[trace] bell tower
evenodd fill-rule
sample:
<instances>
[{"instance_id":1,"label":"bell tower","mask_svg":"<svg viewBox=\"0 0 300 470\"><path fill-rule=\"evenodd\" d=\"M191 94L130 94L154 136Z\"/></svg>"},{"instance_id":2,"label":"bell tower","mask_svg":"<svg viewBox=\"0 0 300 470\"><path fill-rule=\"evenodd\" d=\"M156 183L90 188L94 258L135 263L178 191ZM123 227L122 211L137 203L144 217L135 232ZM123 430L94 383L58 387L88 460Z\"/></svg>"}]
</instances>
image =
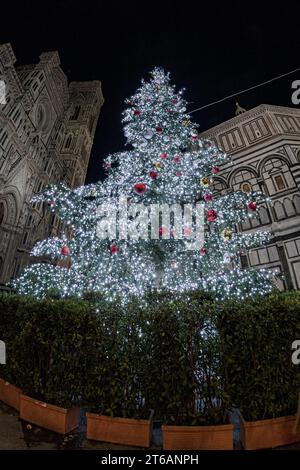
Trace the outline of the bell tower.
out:
<instances>
[{"instance_id":1,"label":"bell tower","mask_svg":"<svg viewBox=\"0 0 300 470\"><path fill-rule=\"evenodd\" d=\"M61 154L67 169L66 180L70 186L75 187L84 184L88 164L98 119L104 100L101 89L101 81L92 81L90 82L71 82L69 86L70 100L66 123L65 136L61 149Z\"/></svg>"}]
</instances>

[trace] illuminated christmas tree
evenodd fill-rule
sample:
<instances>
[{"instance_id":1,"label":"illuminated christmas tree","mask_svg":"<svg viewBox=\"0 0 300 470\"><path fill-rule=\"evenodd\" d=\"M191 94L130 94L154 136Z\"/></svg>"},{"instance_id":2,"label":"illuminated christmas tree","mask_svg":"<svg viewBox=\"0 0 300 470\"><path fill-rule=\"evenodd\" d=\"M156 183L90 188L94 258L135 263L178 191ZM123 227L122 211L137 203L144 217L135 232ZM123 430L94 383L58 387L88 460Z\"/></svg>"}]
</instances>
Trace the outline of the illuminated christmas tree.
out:
<instances>
[{"instance_id":1,"label":"illuminated christmas tree","mask_svg":"<svg viewBox=\"0 0 300 470\"><path fill-rule=\"evenodd\" d=\"M238 231L238 225L250 217L257 217L259 206L266 198L259 192L235 192L222 196L214 194L214 177L220 170L221 165L232 164L231 159L210 141L200 139L196 127L186 110L187 104L183 97L183 90L176 92L175 87L170 85L169 75L159 68L155 68L148 82L143 81L136 93L126 101L127 107L123 114L124 131L130 150L108 156L103 163L107 174L103 182L71 190L62 185L53 186L34 199L43 201L64 223L63 235L37 243L31 254L52 258L52 263L37 263L27 268L13 284L20 293L42 297L55 290L60 297L75 296L81 297L89 292L100 293L110 299L120 295L124 300L131 295L141 296L153 289L181 292L198 289L215 293L217 298L244 297L270 292L272 288L272 273L266 270L241 269L240 255L248 249L269 242L269 233L260 231L244 234ZM204 228L204 239L198 236Z\"/></svg>"}]
</instances>

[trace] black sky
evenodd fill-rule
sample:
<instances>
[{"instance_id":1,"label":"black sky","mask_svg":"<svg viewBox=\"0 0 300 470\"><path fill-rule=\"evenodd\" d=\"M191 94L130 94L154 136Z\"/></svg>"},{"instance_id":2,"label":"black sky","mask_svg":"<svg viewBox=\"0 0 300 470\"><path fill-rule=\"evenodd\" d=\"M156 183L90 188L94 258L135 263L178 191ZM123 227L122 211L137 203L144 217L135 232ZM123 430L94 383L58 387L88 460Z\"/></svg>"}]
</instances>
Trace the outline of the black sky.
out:
<instances>
[{"instance_id":1,"label":"black sky","mask_svg":"<svg viewBox=\"0 0 300 470\"><path fill-rule=\"evenodd\" d=\"M159 65L170 71L174 84L187 89L186 96L191 103L189 110L196 108L300 66L300 2L294 1L276 2L250 1L203 2L199 0L121 1L110 0L80 1L63 0L48 2L6 2L5 8L1 3L0 43L10 42L20 64L37 62L39 54L44 51L58 50L63 68L69 80L101 80L105 99L98 125L86 182L96 181L103 176L101 162L105 155L124 149L124 141L121 122L124 98L133 94L140 82L154 66ZM291 82L300 77L300 71L288 77L195 114L194 119L203 131L233 116L237 99L246 109L265 103L295 107L291 101Z\"/></svg>"}]
</instances>

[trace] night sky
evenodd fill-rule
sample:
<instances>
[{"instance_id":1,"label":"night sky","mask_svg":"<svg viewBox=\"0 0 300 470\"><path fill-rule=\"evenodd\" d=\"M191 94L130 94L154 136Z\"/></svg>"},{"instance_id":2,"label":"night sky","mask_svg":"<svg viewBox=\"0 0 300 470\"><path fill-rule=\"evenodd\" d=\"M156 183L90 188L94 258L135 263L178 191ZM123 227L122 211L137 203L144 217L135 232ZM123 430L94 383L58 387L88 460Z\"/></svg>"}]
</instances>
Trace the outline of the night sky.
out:
<instances>
[{"instance_id":1,"label":"night sky","mask_svg":"<svg viewBox=\"0 0 300 470\"><path fill-rule=\"evenodd\" d=\"M105 102L99 120L86 182L96 181L103 177L101 160L108 154L124 149L125 140L122 133L121 118L124 98L134 93L140 82L154 66L162 66L171 73L172 80L179 88L186 87L186 97L189 102L189 111L258 83L294 69L300 66L300 2L292 1L276 2L234 1L230 2L176 1L167 0L153 1L95 1L83 0L79 2L67 0L47 2L6 2L5 8L1 3L0 43L11 42L19 64L36 63L41 52L58 49L63 69L69 80L101 80ZM247 110L262 103L295 107L291 101L291 82L300 78L300 71L285 78L194 114L192 118L200 124L200 132L234 116L236 100ZM270 7L261 10L267 2Z\"/></svg>"}]
</instances>

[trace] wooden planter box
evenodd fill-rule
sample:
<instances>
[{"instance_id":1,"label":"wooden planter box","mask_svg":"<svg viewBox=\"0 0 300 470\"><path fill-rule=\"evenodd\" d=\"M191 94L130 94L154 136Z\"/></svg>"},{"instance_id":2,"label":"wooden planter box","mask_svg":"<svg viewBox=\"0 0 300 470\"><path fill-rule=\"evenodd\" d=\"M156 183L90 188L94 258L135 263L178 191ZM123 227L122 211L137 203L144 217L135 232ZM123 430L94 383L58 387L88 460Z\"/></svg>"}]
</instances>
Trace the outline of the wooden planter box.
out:
<instances>
[{"instance_id":1,"label":"wooden planter box","mask_svg":"<svg viewBox=\"0 0 300 470\"><path fill-rule=\"evenodd\" d=\"M110 417L87 412L87 438L94 440L114 443L144 447L150 447L153 423L153 412L152 409L148 420L132 419L126 418Z\"/></svg>"},{"instance_id":2,"label":"wooden planter box","mask_svg":"<svg viewBox=\"0 0 300 470\"><path fill-rule=\"evenodd\" d=\"M233 424L225 424L227 425L205 426L187 426L165 425L162 426L163 436L163 450L229 450L233 449Z\"/></svg>"},{"instance_id":3,"label":"wooden planter box","mask_svg":"<svg viewBox=\"0 0 300 470\"><path fill-rule=\"evenodd\" d=\"M249 450L269 448L291 444L300 441L300 429L294 434L294 429L296 420L296 416L288 416L271 419L247 422L243 418L241 414L239 414L240 430L240 439L244 449Z\"/></svg>"},{"instance_id":4,"label":"wooden planter box","mask_svg":"<svg viewBox=\"0 0 300 470\"><path fill-rule=\"evenodd\" d=\"M79 424L79 417L80 409L78 408L66 409L53 405L41 402L25 395L21 395L20 400L20 418L41 427L55 432L61 434L65 434L70 432L77 428Z\"/></svg>"},{"instance_id":5,"label":"wooden planter box","mask_svg":"<svg viewBox=\"0 0 300 470\"><path fill-rule=\"evenodd\" d=\"M22 390L14 386L2 379L0 379L0 401L4 402L7 405L17 410L18 412L20 409L20 397L22 393Z\"/></svg>"}]
</instances>

